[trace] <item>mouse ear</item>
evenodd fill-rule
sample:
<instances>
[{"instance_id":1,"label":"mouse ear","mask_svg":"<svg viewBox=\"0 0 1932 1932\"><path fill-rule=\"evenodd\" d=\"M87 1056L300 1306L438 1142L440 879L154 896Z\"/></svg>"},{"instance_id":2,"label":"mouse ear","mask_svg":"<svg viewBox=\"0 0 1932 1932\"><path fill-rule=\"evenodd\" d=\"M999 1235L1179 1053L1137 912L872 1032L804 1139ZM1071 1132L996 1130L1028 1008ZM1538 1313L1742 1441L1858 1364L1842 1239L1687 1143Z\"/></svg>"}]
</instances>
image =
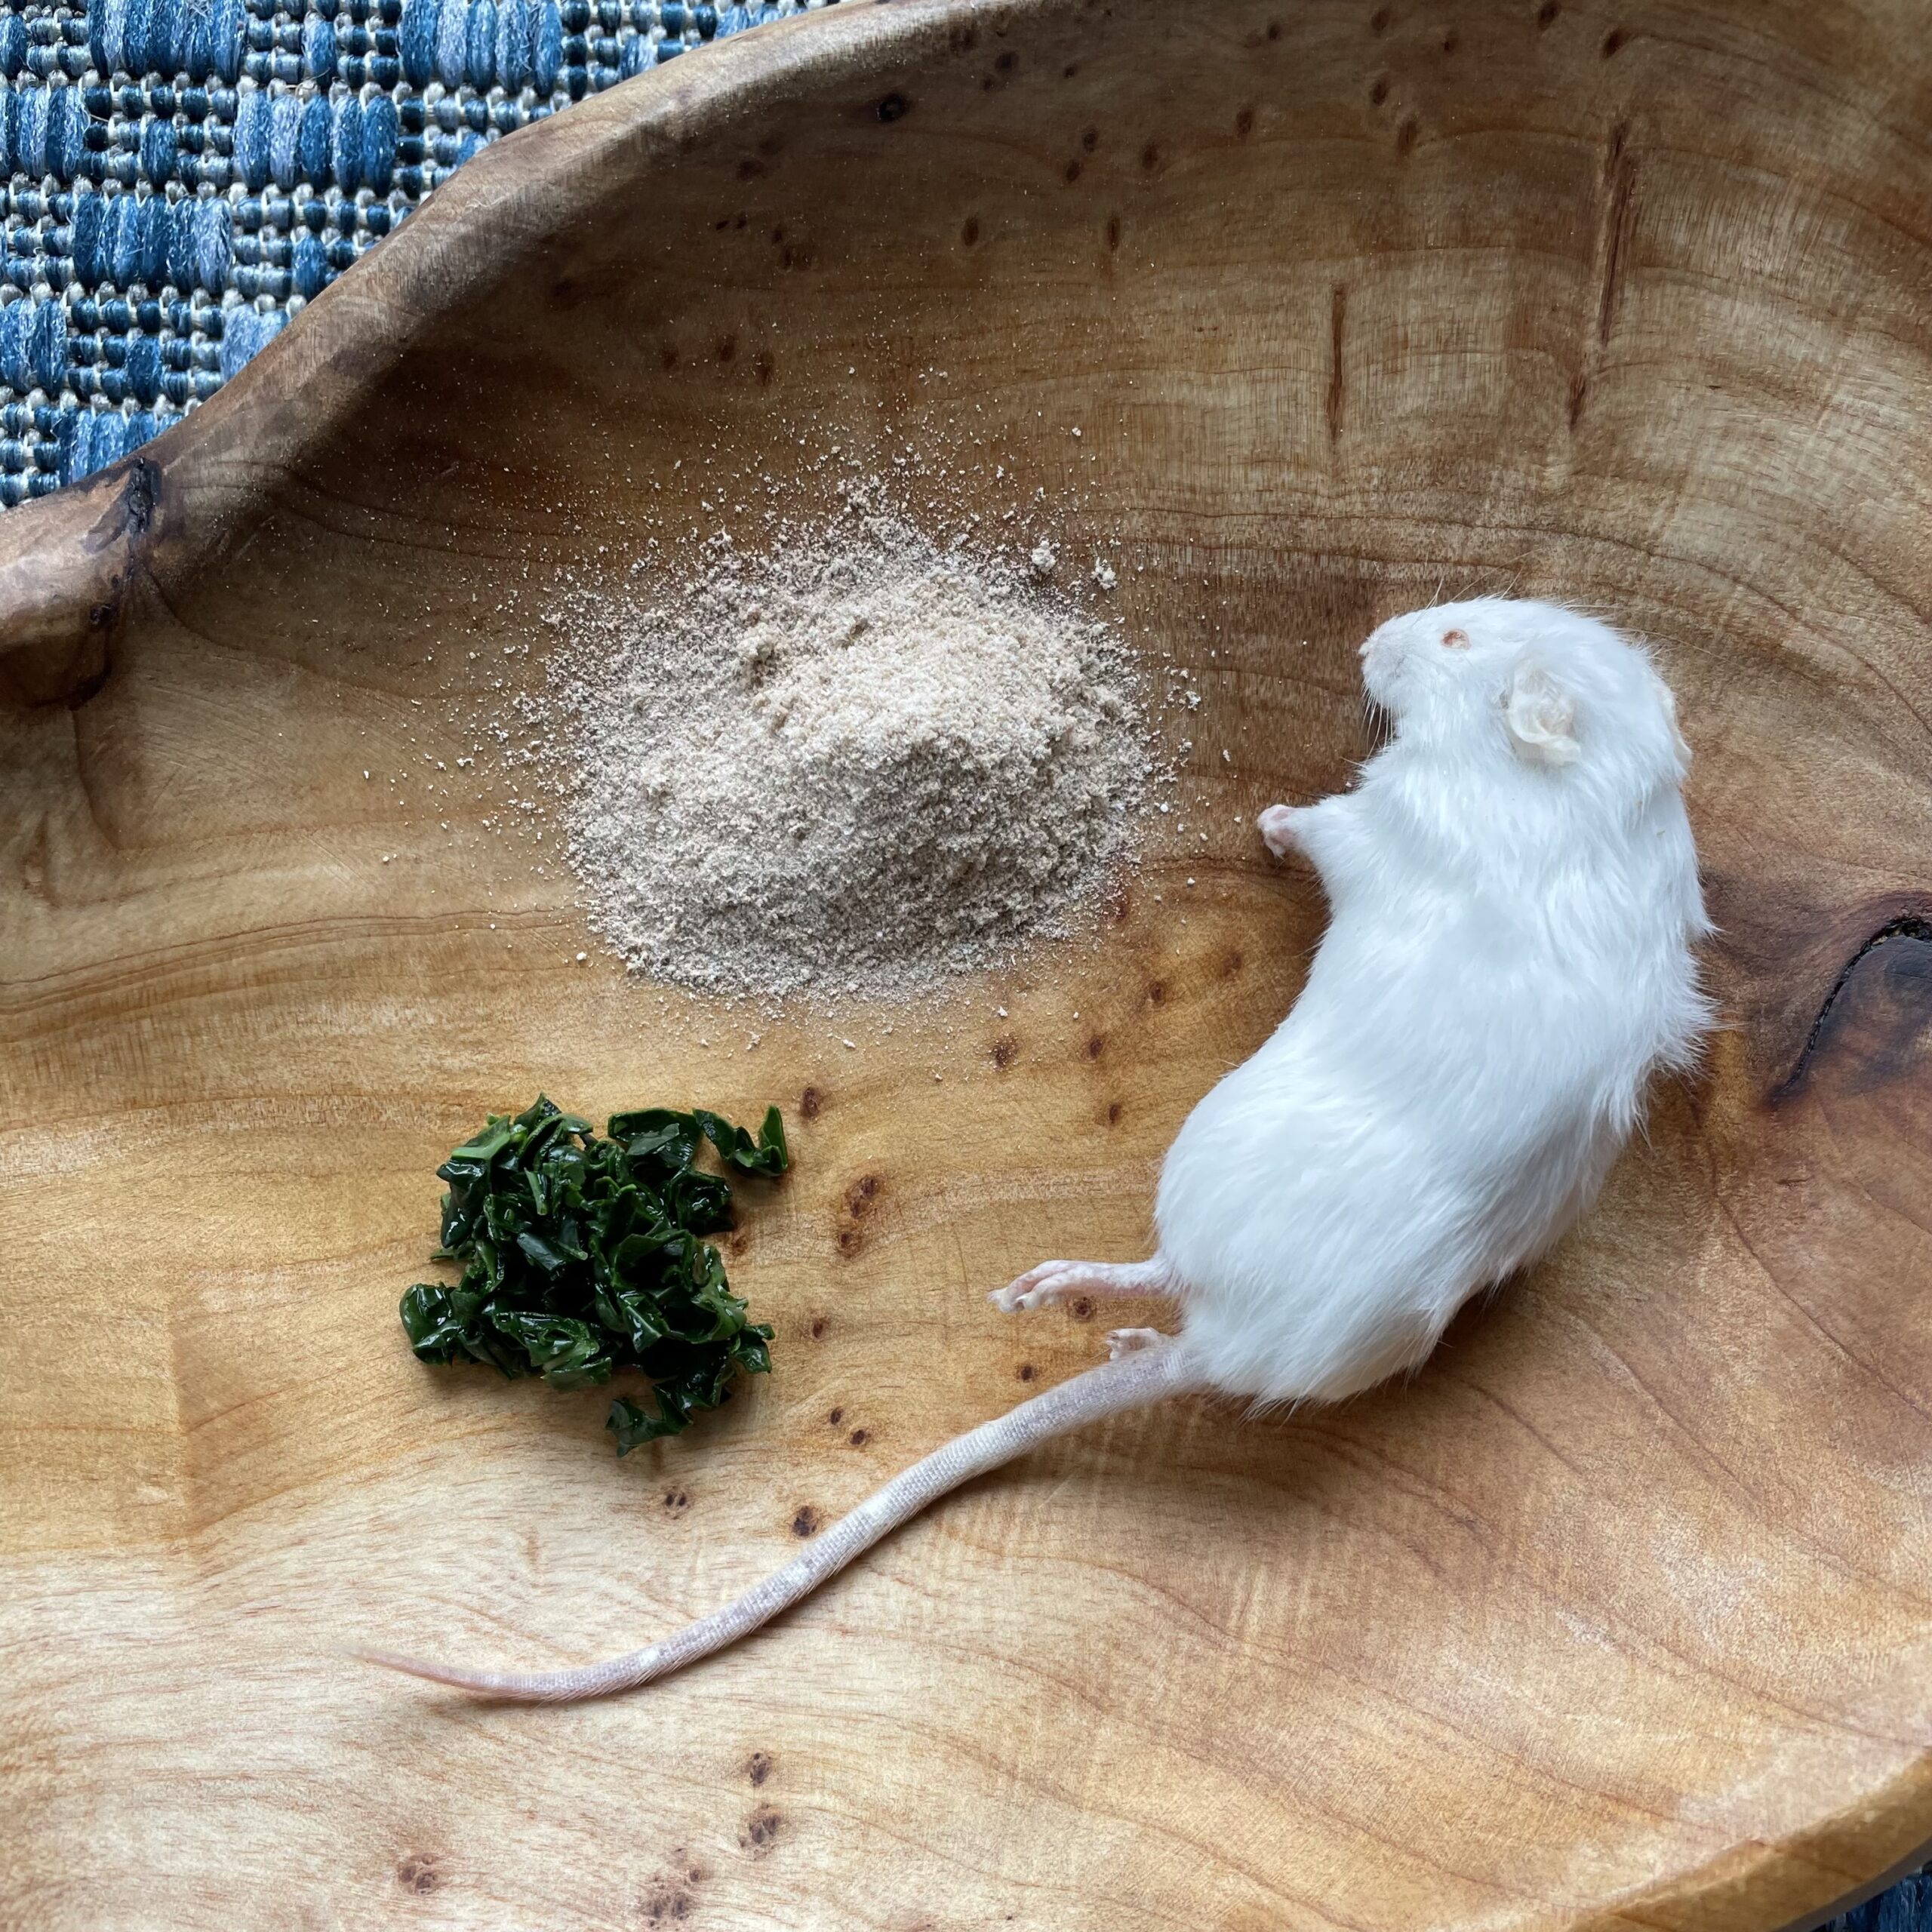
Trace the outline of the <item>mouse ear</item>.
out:
<instances>
[{"instance_id":1,"label":"mouse ear","mask_svg":"<svg viewBox=\"0 0 1932 1932\"><path fill-rule=\"evenodd\" d=\"M1531 660L1517 666L1503 701L1506 723L1514 749L1527 763L1555 767L1568 765L1577 760L1581 750L1575 733L1576 707L1574 700L1545 666Z\"/></svg>"}]
</instances>

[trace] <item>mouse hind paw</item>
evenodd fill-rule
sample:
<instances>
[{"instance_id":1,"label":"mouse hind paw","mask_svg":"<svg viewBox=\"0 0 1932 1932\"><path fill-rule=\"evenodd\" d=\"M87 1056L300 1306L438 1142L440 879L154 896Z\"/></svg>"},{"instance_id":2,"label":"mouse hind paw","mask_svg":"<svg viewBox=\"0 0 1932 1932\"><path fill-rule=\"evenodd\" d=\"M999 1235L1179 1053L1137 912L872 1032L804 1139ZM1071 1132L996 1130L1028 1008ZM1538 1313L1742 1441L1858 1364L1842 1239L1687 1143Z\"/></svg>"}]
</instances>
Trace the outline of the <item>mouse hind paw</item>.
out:
<instances>
[{"instance_id":1,"label":"mouse hind paw","mask_svg":"<svg viewBox=\"0 0 1932 1932\"><path fill-rule=\"evenodd\" d=\"M1038 1309L1081 1295L1121 1297L1174 1294L1174 1278L1166 1262L1158 1256L1149 1261L1130 1264L1112 1264L1060 1260L1042 1263L989 1297L995 1306L1007 1313Z\"/></svg>"}]
</instances>

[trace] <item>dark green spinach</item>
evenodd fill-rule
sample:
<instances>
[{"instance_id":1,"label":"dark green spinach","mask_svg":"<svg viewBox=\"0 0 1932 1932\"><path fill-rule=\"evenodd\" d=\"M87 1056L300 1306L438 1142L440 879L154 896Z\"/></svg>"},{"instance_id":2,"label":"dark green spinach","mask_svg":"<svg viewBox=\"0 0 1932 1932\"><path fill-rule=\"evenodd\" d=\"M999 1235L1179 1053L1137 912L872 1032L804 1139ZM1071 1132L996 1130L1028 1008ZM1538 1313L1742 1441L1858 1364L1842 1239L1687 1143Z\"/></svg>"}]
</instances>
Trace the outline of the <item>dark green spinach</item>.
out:
<instances>
[{"instance_id":1,"label":"dark green spinach","mask_svg":"<svg viewBox=\"0 0 1932 1932\"><path fill-rule=\"evenodd\" d=\"M654 1411L623 1395L614 1399L607 1423L621 1456L641 1443L683 1430L695 1414L727 1400L736 1373L768 1371L771 1327L747 1322L746 1304L731 1293L718 1249L700 1238L731 1224L730 1183L693 1164L707 1141L729 1169L769 1177L786 1170L789 1156L779 1109L770 1108L756 1136L708 1111L641 1110L611 1116L605 1139L541 1096L520 1115L497 1117L436 1170L446 1184L438 1258L463 1264L457 1284L416 1283L401 1297L401 1318L416 1355L426 1363L491 1362L508 1378L536 1374L559 1389L603 1385L618 1368L637 1367L651 1379Z\"/></svg>"}]
</instances>

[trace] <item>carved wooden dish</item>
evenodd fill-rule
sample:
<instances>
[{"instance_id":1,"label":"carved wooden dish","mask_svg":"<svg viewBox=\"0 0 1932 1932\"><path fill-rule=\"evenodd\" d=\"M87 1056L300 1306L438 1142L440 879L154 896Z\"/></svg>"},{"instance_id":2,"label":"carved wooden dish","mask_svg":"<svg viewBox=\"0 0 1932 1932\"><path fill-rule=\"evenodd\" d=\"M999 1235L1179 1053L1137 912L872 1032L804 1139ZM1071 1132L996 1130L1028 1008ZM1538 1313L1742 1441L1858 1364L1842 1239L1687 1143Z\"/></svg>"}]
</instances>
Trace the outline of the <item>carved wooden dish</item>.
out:
<instances>
[{"instance_id":1,"label":"carved wooden dish","mask_svg":"<svg viewBox=\"0 0 1932 1932\"><path fill-rule=\"evenodd\" d=\"M1880 1878L1932 1835L1932 47L1902 5L1232 0L842 6L680 60L481 156L183 428L86 488L0 521L0 1920L25 1927L1764 1927L1803 1921ZM1100 1320L1001 1317L984 1291L1051 1253L1143 1252L1154 1163L1211 1079L1259 1042L1295 990L1322 917L1308 879L1268 863L1252 813L1328 789L1362 751L1353 648L1380 617L1475 589L1583 599L1648 635L1679 691L1730 1020L1708 1079L1663 1094L1588 1226L1402 1389L1257 1425L1180 1404L1069 1442L975 1485L743 1647L662 1687L558 1711L486 1709L343 1662L362 1641L479 1661L581 1659L630 1647L713 1606L927 1447L1097 1358ZM826 488L813 463L834 442L869 464L937 451L968 512L1035 501L1069 554L1119 540L1121 611L1135 638L1192 670L1185 792L1208 801L1158 853L1099 949L1053 949L849 1051L810 1014L764 1027L632 983L588 936L554 850L483 824L490 810L435 761L468 752L472 718L541 678L552 567L615 574L646 517L708 528L706 458ZM585 1112L688 1097L739 1113L784 1102L796 1147L790 1180L748 1211L733 1278L774 1324L776 1368L688 1436L617 1463L603 1398L435 1373L405 1349L394 1314L434 1229L431 1168L481 1118L541 1088Z\"/></svg>"}]
</instances>

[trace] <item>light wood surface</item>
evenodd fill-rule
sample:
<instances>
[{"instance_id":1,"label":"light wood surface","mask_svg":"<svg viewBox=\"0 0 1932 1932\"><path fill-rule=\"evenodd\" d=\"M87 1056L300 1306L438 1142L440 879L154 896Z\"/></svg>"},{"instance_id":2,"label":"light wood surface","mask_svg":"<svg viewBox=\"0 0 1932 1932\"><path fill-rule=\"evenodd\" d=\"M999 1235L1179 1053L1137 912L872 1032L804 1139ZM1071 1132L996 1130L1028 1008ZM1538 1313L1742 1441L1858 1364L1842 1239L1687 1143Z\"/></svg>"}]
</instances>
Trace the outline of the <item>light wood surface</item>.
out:
<instances>
[{"instance_id":1,"label":"light wood surface","mask_svg":"<svg viewBox=\"0 0 1932 1932\"><path fill-rule=\"evenodd\" d=\"M101 480L0 520L0 1924L23 1928L1772 1928L1822 1911L1931 1838L1932 786L1932 47L1916 7L1878 4L909 4L854 8L702 52L488 151L185 426ZM1363 747L1352 653L1373 621L1436 592L1505 587L1583 599L1651 635L1681 697L1726 1014L1708 1080L1665 1091L1598 1214L1547 1267L1463 1320L1413 1386L1259 1424L1203 1404L1118 1423L979 1482L757 1639L660 1687L583 1709L481 1708L341 1661L352 1643L534 1665L627 1648L721 1601L921 1450L1098 1356L1102 1318L1001 1318L984 1291L1046 1254L1143 1253L1154 1164L1189 1106L1291 1000L1321 914L1310 881L1265 860L1249 815L1339 785ZM1132 635L1195 676L1183 812L1101 946L1052 949L940 1011L761 1026L630 983L586 935L549 839L486 826L500 778L475 721L541 679L552 567L616 577L644 531L711 528L707 475L761 469L809 508L833 443L872 467L924 460L946 510L1048 520L1076 562L1113 541ZM774 1374L679 1441L615 1462L603 1403L414 1364L394 1307L426 1263L442 1152L540 1087L584 1112L669 1100L788 1110L796 1172L748 1202L733 1278L777 1331Z\"/></svg>"}]
</instances>

